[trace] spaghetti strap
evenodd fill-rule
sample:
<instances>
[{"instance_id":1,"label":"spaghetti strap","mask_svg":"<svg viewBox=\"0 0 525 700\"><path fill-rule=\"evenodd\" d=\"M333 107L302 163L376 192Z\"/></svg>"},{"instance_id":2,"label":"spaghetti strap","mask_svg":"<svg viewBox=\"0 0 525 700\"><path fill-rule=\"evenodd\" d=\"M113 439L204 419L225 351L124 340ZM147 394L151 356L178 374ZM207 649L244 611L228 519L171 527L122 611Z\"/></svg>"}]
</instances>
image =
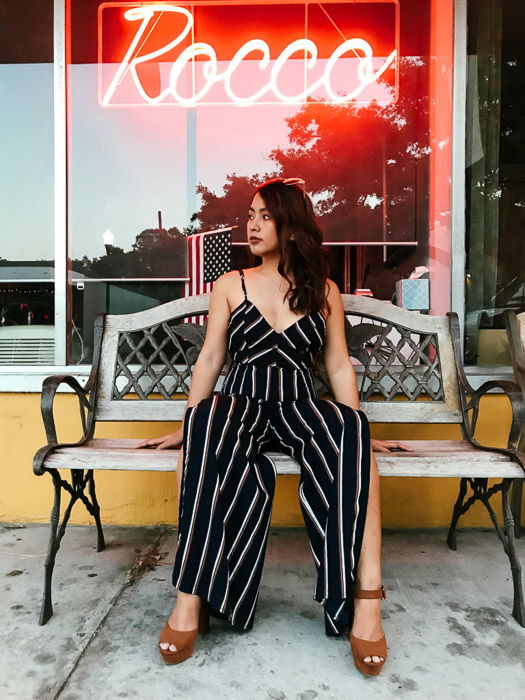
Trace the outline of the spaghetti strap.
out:
<instances>
[{"instance_id":1,"label":"spaghetti strap","mask_svg":"<svg viewBox=\"0 0 525 700\"><path fill-rule=\"evenodd\" d=\"M274 330L247 296L232 312L227 331L231 362L220 391L187 410L184 425L184 464L179 505L179 538L172 575L173 586L182 592L197 595L207 602L213 615L245 630L253 627L275 492L275 465L267 450L283 447L300 465L300 502L317 574L313 598L324 606L325 631L328 636L343 635L352 624L353 596L367 510L370 470L370 433L365 414L342 403L319 398L313 372L314 358L322 346L326 329L321 312L300 317L280 333ZM244 270L238 270L244 283Z\"/></svg>"},{"instance_id":2,"label":"spaghetti strap","mask_svg":"<svg viewBox=\"0 0 525 700\"><path fill-rule=\"evenodd\" d=\"M245 300L247 300L247 294L245 286L244 275L244 271L241 269L240 268L239 273L241 277L241 281L244 294Z\"/></svg>"}]
</instances>

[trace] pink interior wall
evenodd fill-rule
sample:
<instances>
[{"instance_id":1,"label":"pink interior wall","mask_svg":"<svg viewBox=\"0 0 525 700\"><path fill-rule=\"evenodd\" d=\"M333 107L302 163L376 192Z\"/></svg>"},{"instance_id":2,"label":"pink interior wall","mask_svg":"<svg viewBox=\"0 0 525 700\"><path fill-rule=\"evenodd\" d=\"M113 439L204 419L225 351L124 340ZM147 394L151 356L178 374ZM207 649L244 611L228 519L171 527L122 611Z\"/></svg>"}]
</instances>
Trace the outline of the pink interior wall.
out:
<instances>
[{"instance_id":1,"label":"pink interior wall","mask_svg":"<svg viewBox=\"0 0 525 700\"><path fill-rule=\"evenodd\" d=\"M430 98L429 114L430 140L429 235L429 261L431 284L431 315L442 315L450 310L451 290L451 191L452 129L453 63L454 11L454 0L433 0L431 4L431 63L429 92Z\"/></svg>"}]
</instances>

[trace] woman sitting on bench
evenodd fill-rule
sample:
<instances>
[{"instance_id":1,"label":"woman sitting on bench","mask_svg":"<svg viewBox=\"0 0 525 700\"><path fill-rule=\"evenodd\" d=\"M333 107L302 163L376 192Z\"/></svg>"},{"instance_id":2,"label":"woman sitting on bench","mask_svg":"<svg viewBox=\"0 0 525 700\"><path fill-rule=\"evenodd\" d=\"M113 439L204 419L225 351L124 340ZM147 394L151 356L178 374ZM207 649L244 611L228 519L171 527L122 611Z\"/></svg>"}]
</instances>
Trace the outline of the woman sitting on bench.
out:
<instances>
[{"instance_id":1,"label":"woman sitting on bench","mask_svg":"<svg viewBox=\"0 0 525 700\"><path fill-rule=\"evenodd\" d=\"M266 452L272 449L289 453L301 466L299 497L317 573L314 599L324 605L326 635L341 636L347 629L355 665L364 675L378 675L387 656L387 646L381 623L380 603L386 592L381 584L381 537L379 480L365 414L360 409L356 378L346 347L343 302L336 284L327 278L329 263L311 201L298 180L276 178L258 187L248 210L247 235L251 251L263 261L258 267L226 273L215 282L210 300L206 338L194 369L183 426L172 434L140 443L141 447L171 448L182 444L178 542L172 581L178 592L176 606L160 635L159 650L166 663L180 663L192 655L198 631L206 632L211 614L245 630L253 626L274 495L276 467ZM314 355L321 352L336 400L322 400L315 393L312 371ZM211 394L229 351L233 360L219 394ZM374 450L409 449L400 442L371 441Z\"/></svg>"}]
</instances>

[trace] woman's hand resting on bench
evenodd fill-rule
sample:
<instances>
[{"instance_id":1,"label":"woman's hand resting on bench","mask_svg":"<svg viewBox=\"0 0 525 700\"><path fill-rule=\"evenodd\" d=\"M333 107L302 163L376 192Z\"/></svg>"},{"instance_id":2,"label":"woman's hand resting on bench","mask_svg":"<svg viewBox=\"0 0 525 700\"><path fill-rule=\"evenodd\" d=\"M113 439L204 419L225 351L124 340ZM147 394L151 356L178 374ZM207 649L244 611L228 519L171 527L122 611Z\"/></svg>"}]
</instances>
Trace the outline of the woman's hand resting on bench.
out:
<instances>
[{"instance_id":1,"label":"woman's hand resting on bench","mask_svg":"<svg viewBox=\"0 0 525 700\"><path fill-rule=\"evenodd\" d=\"M379 452L402 451L413 451L413 448L403 443L398 441L386 440L379 440L371 439L372 451Z\"/></svg>"},{"instance_id":2,"label":"woman's hand resting on bench","mask_svg":"<svg viewBox=\"0 0 525 700\"><path fill-rule=\"evenodd\" d=\"M140 448L170 449L176 448L183 443L183 429L180 428L173 432L157 438L143 440L135 447Z\"/></svg>"},{"instance_id":3,"label":"woman's hand resting on bench","mask_svg":"<svg viewBox=\"0 0 525 700\"><path fill-rule=\"evenodd\" d=\"M183 443L183 431L181 427L180 429L166 435L155 438L143 440L135 447L140 448L172 449L177 447ZM385 440L379 440L371 439L372 450L376 452L405 451L413 451L413 448L399 441Z\"/></svg>"}]
</instances>

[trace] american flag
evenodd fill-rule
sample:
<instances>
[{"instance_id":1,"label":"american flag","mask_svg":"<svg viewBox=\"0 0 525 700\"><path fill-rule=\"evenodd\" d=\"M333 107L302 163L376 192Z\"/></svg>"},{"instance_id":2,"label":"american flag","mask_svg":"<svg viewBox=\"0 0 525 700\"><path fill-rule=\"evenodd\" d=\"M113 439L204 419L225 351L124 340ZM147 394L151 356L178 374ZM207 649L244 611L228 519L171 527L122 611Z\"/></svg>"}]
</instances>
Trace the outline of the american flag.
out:
<instances>
[{"instance_id":1,"label":"american flag","mask_svg":"<svg viewBox=\"0 0 525 700\"><path fill-rule=\"evenodd\" d=\"M188 274L190 281L185 283L184 296L189 296L211 292L215 280L223 274L231 270L231 227L192 235L188 236ZM207 315L191 316L184 319L185 322L203 324Z\"/></svg>"}]
</instances>

